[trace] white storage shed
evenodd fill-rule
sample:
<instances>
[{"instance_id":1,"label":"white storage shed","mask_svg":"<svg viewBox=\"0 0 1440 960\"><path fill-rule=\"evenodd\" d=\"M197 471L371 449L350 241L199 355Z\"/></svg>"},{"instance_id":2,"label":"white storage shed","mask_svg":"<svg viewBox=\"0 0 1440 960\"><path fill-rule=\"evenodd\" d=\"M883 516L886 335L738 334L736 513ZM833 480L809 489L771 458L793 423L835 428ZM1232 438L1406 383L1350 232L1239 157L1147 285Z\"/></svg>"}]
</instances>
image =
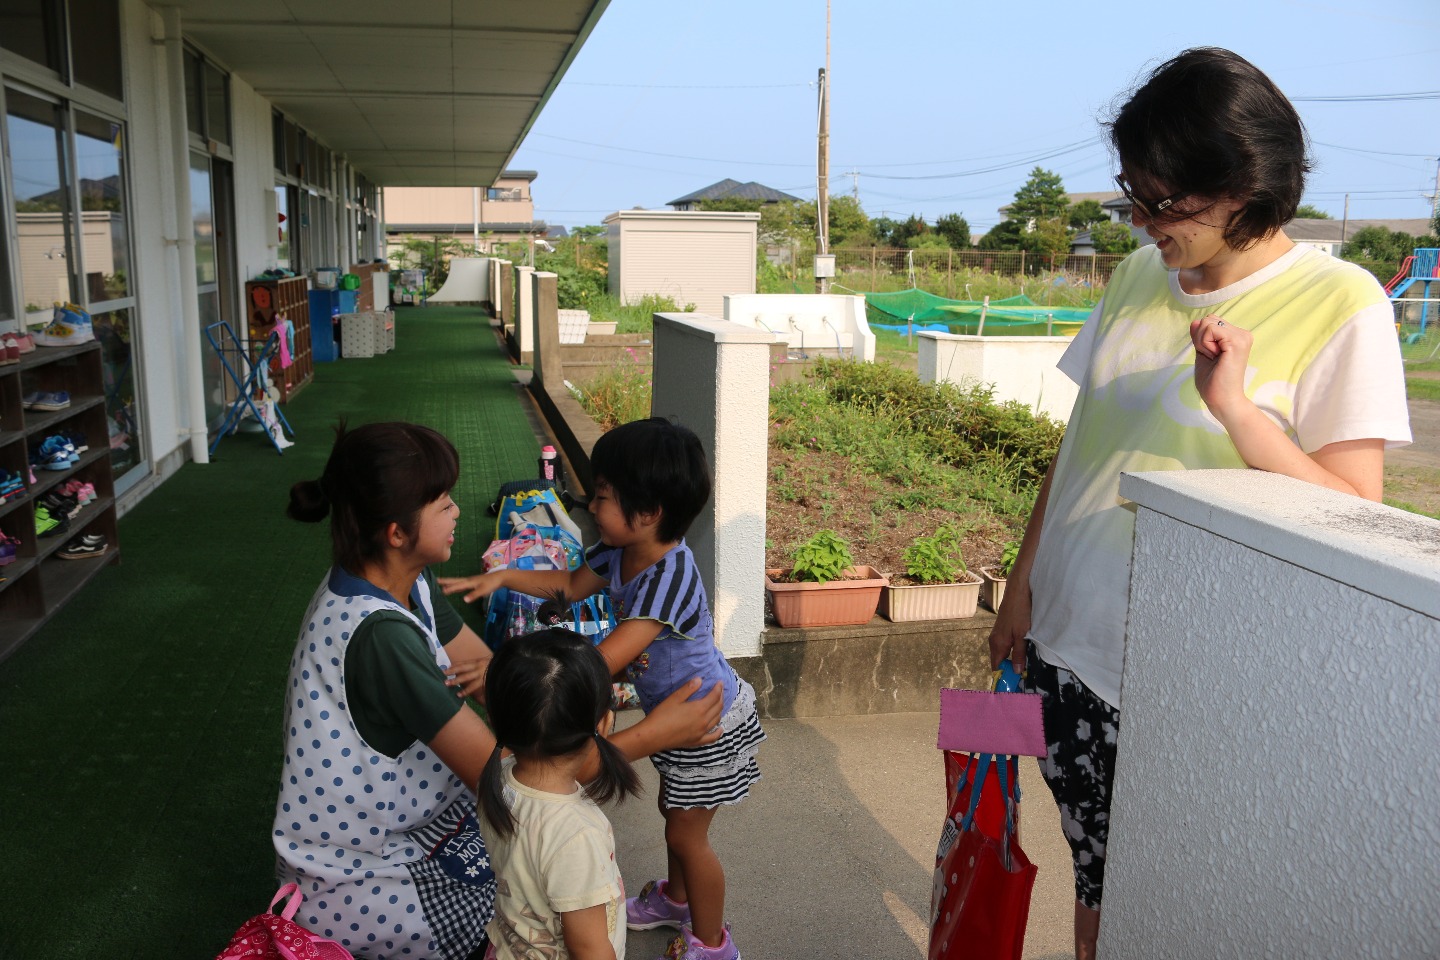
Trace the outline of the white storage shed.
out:
<instances>
[{"instance_id":1,"label":"white storage shed","mask_svg":"<svg viewBox=\"0 0 1440 960\"><path fill-rule=\"evenodd\" d=\"M747 212L626 210L606 217L609 264L609 292L628 305L651 293L670 297L682 308L692 303L698 312L721 317L726 295L755 293L759 213Z\"/></svg>"}]
</instances>

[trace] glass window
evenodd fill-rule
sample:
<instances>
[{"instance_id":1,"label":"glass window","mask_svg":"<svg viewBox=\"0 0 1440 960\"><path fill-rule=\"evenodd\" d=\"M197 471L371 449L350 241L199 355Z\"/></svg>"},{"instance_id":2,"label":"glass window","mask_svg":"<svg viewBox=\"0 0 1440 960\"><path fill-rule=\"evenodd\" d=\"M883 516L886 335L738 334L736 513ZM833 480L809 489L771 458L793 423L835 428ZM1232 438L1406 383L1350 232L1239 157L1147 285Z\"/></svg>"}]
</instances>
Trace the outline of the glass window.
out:
<instances>
[{"instance_id":1,"label":"glass window","mask_svg":"<svg viewBox=\"0 0 1440 960\"><path fill-rule=\"evenodd\" d=\"M288 187L278 184L275 188L278 217L278 245L276 251L276 258L277 266L284 268L291 268L290 255L292 231L292 225L289 218L290 210Z\"/></svg>"},{"instance_id":2,"label":"glass window","mask_svg":"<svg viewBox=\"0 0 1440 960\"><path fill-rule=\"evenodd\" d=\"M76 164L82 214L83 265L86 272L86 286L90 304L124 298L130 294L128 253L129 235L123 178L123 128L121 123L75 110Z\"/></svg>"},{"instance_id":3,"label":"glass window","mask_svg":"<svg viewBox=\"0 0 1440 960\"><path fill-rule=\"evenodd\" d=\"M11 271L12 267L9 256L7 232L0 221L0 321L10 321L16 318L13 286L11 280Z\"/></svg>"},{"instance_id":4,"label":"glass window","mask_svg":"<svg viewBox=\"0 0 1440 960\"><path fill-rule=\"evenodd\" d=\"M198 55L187 49L183 55L186 117L189 132L198 136L204 136L203 66Z\"/></svg>"},{"instance_id":5,"label":"glass window","mask_svg":"<svg viewBox=\"0 0 1440 960\"><path fill-rule=\"evenodd\" d=\"M204 65L204 84L206 104L206 132L208 137L226 145L230 145L229 123L230 115L228 95L228 78L226 74L207 61Z\"/></svg>"},{"instance_id":6,"label":"glass window","mask_svg":"<svg viewBox=\"0 0 1440 960\"><path fill-rule=\"evenodd\" d=\"M285 162L286 132L284 119L282 115L277 112L272 114L272 134L274 170L283 173L286 168Z\"/></svg>"},{"instance_id":7,"label":"glass window","mask_svg":"<svg viewBox=\"0 0 1440 960\"><path fill-rule=\"evenodd\" d=\"M7 125L10 149L10 168L21 266L20 285L26 313L43 315L54 300L69 301L75 299L71 284L72 232L66 227L71 206L60 108L56 104L7 88Z\"/></svg>"},{"instance_id":8,"label":"glass window","mask_svg":"<svg viewBox=\"0 0 1440 960\"><path fill-rule=\"evenodd\" d=\"M119 100L123 100L119 6L117 0L69 0L71 56L75 81Z\"/></svg>"},{"instance_id":9,"label":"glass window","mask_svg":"<svg viewBox=\"0 0 1440 960\"><path fill-rule=\"evenodd\" d=\"M216 260L216 247L211 187L210 157L192 152L190 156L190 187L195 246L196 280L199 287L217 283Z\"/></svg>"},{"instance_id":10,"label":"glass window","mask_svg":"<svg viewBox=\"0 0 1440 960\"><path fill-rule=\"evenodd\" d=\"M132 358L132 318L130 309L118 309L94 315L92 319L95 338L101 345L102 371L112 466L118 487L121 476L141 463L140 420L137 410L138 403Z\"/></svg>"},{"instance_id":11,"label":"glass window","mask_svg":"<svg viewBox=\"0 0 1440 960\"><path fill-rule=\"evenodd\" d=\"M32 61L59 72L62 66L62 36L60 4L57 0L5 0L0 5L0 46Z\"/></svg>"}]
</instances>

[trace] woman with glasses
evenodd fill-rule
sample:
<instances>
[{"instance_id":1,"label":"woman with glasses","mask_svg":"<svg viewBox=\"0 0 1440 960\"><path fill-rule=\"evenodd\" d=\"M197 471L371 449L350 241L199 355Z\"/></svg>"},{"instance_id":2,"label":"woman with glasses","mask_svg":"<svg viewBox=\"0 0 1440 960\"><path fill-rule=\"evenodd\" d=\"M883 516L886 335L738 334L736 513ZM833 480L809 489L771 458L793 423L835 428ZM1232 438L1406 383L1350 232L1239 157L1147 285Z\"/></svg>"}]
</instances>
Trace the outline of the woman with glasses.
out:
<instances>
[{"instance_id":1,"label":"woman with glasses","mask_svg":"<svg viewBox=\"0 0 1440 960\"><path fill-rule=\"evenodd\" d=\"M1307 169L1305 132L1291 103L1261 71L1231 51L1202 47L1184 52L1155 69L1108 125L1121 170L1117 182L1132 206L1132 221L1153 240L1118 266L1103 297L1059 365L1081 388L1062 445L1039 494L990 639L992 664L1007 658L1028 671L1024 688L1042 694L1049 753L1040 766L1059 806L1074 859L1076 956L1093 957L1099 927L1129 587L1133 516L1117 499L1120 471L1247 467L1274 472L1373 500L1381 499L1384 448L1410 442L1401 360L1389 300L1370 273L1318 250L1296 246L1282 230L1300 203Z\"/></svg>"}]
</instances>

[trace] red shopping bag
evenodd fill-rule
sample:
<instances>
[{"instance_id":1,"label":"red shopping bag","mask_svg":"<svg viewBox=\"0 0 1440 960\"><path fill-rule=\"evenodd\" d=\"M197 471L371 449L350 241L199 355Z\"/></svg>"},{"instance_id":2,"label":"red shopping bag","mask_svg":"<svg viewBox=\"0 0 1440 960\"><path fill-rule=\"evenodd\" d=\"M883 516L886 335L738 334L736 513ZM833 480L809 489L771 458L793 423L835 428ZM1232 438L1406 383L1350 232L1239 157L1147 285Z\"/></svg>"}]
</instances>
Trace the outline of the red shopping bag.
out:
<instances>
[{"instance_id":1,"label":"red shopping bag","mask_svg":"<svg viewBox=\"0 0 1440 960\"><path fill-rule=\"evenodd\" d=\"M929 960L1020 960L1032 891L1037 871L1021 849L1016 834L1015 817L1018 812L1018 772L1007 756L996 757L997 779L988 778L991 755L974 756L950 793L951 800L938 849L932 894ZM996 793L1002 816L997 835L981 830L976 815L984 797ZM950 760L947 755L947 781Z\"/></svg>"}]
</instances>

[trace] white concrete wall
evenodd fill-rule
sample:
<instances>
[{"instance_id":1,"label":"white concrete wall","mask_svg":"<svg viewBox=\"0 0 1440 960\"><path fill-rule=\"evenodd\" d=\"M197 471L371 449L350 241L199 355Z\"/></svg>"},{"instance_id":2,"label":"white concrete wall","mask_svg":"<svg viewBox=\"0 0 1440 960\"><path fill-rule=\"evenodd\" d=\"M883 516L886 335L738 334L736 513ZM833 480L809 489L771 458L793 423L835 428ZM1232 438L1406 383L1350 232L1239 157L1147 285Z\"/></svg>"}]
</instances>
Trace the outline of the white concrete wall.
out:
<instances>
[{"instance_id":1,"label":"white concrete wall","mask_svg":"<svg viewBox=\"0 0 1440 960\"><path fill-rule=\"evenodd\" d=\"M278 224L268 222L267 195L273 193L275 180L273 149L272 104L260 96L242 79L231 74L231 89L235 186L235 234L238 276L243 291L243 283L275 265L278 246Z\"/></svg>"},{"instance_id":2,"label":"white concrete wall","mask_svg":"<svg viewBox=\"0 0 1440 960\"><path fill-rule=\"evenodd\" d=\"M1055 367L1071 340L1066 337L1016 337L960 335L920 331L917 343L918 372L922 382L978 383L993 386L996 401L1014 400L1030 406L1034 411L1063 422L1068 420L1078 394L1078 387Z\"/></svg>"},{"instance_id":3,"label":"white concrete wall","mask_svg":"<svg viewBox=\"0 0 1440 960\"><path fill-rule=\"evenodd\" d=\"M738 294L724 297L724 316L726 320L773 333L777 341L785 341L792 351L815 353L833 353L872 362L875 354L875 338L868 325L864 296L846 295L760 294Z\"/></svg>"},{"instance_id":4,"label":"white concrete wall","mask_svg":"<svg viewBox=\"0 0 1440 960\"><path fill-rule=\"evenodd\" d=\"M532 357L535 349L536 339L534 297L530 276L535 272L534 267L518 265L514 268L514 292L515 296L514 313L517 340L521 354L521 362L528 362L527 358Z\"/></svg>"},{"instance_id":5,"label":"white concrete wall","mask_svg":"<svg viewBox=\"0 0 1440 960\"><path fill-rule=\"evenodd\" d=\"M1257 471L1188 471L1122 477L1121 494L1138 504L1117 768L1099 954L1108 958L1185 958L1440 957L1440 764L1440 522Z\"/></svg>"},{"instance_id":6,"label":"white concrete wall","mask_svg":"<svg viewBox=\"0 0 1440 960\"><path fill-rule=\"evenodd\" d=\"M772 335L704 314L654 314L652 413L657 416L672 417L696 432L709 455L715 478L713 499L693 524L686 538L696 555L710 597L717 643L726 656L758 656L763 625L763 578L767 465L769 351ZM697 377L697 371L714 371L714 377Z\"/></svg>"}]
</instances>

